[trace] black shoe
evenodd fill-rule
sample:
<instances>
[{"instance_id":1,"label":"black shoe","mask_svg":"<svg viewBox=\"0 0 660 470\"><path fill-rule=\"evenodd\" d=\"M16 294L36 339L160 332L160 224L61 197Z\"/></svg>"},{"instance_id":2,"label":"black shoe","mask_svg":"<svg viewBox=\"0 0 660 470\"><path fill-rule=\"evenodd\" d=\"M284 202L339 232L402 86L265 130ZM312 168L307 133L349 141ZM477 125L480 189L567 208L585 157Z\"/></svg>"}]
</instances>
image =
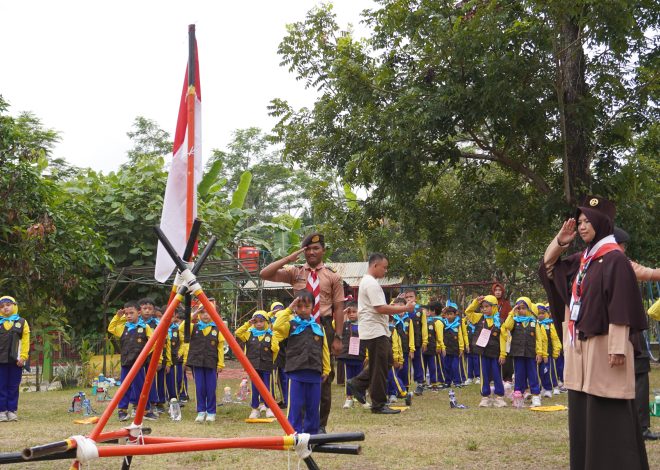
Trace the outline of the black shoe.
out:
<instances>
[{"instance_id":1,"label":"black shoe","mask_svg":"<svg viewBox=\"0 0 660 470\"><path fill-rule=\"evenodd\" d=\"M181 396L179 400L180 403L187 403L189 400L190 399L186 396Z\"/></svg>"},{"instance_id":2,"label":"black shoe","mask_svg":"<svg viewBox=\"0 0 660 470\"><path fill-rule=\"evenodd\" d=\"M124 422L122 421L127 421L129 417L127 412L124 410L119 410L118 413L118 417L119 421Z\"/></svg>"},{"instance_id":3,"label":"black shoe","mask_svg":"<svg viewBox=\"0 0 660 470\"><path fill-rule=\"evenodd\" d=\"M377 408L373 408L372 407L371 412L375 414L398 414L402 411L400 410L396 410L391 408L387 406L382 406L384 407Z\"/></svg>"},{"instance_id":4,"label":"black shoe","mask_svg":"<svg viewBox=\"0 0 660 470\"><path fill-rule=\"evenodd\" d=\"M413 394L409 393L405 396L405 402L406 406L411 406L412 404L412 395Z\"/></svg>"},{"instance_id":5,"label":"black shoe","mask_svg":"<svg viewBox=\"0 0 660 470\"><path fill-rule=\"evenodd\" d=\"M660 438L660 434L655 433L650 430L649 428L644 428L642 434L644 439L647 440L659 440Z\"/></svg>"},{"instance_id":6,"label":"black shoe","mask_svg":"<svg viewBox=\"0 0 660 470\"><path fill-rule=\"evenodd\" d=\"M166 412L164 406L163 406L159 404L155 406L155 412L159 414L163 414Z\"/></svg>"},{"instance_id":7,"label":"black shoe","mask_svg":"<svg viewBox=\"0 0 660 470\"><path fill-rule=\"evenodd\" d=\"M366 404L366 397L364 393L364 392L359 391L352 382L352 380L350 380L346 382L347 391L347 395L354 397L357 401L363 405Z\"/></svg>"},{"instance_id":8,"label":"black shoe","mask_svg":"<svg viewBox=\"0 0 660 470\"><path fill-rule=\"evenodd\" d=\"M327 434L325 427L326 426L320 426L318 430L318 433L316 434Z\"/></svg>"},{"instance_id":9,"label":"black shoe","mask_svg":"<svg viewBox=\"0 0 660 470\"><path fill-rule=\"evenodd\" d=\"M158 415L151 411L149 411L144 414L144 419L153 421L158 420Z\"/></svg>"},{"instance_id":10,"label":"black shoe","mask_svg":"<svg viewBox=\"0 0 660 470\"><path fill-rule=\"evenodd\" d=\"M414 392L415 395L419 396L423 395L423 386L420 384L418 384Z\"/></svg>"}]
</instances>

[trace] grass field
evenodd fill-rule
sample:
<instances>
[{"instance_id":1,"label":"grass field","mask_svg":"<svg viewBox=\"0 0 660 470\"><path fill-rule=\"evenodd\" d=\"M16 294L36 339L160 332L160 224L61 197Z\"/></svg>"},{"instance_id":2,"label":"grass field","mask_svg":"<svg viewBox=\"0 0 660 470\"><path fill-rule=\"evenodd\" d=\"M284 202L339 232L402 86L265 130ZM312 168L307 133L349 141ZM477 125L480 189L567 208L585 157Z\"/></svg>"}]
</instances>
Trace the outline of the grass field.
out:
<instances>
[{"instance_id":1,"label":"grass field","mask_svg":"<svg viewBox=\"0 0 660 470\"><path fill-rule=\"evenodd\" d=\"M472 385L455 392L459 402L470 406L465 410L449 409L447 392L428 392L413 402L413 407L395 416L374 415L359 406L343 411L343 386L333 385L333 405L328 432L364 431L366 435L361 456L337 456L329 454L316 454L315 459L322 469L370 470L375 469L461 469L538 468L561 469L568 467L568 437L566 412L543 413L510 409L478 409L478 385ZM22 393L19 404L19 423L0 423L0 451L17 451L27 446L46 443L89 432L91 425L77 425L72 422L76 417L67 412L74 390L40 393ZM298 468L295 454L278 451L229 450L224 451L172 454L135 458L132 468L153 470L172 469L275 469ZM247 405L231 405L218 407L217 422L212 425L197 425L193 423L195 412L193 402L184 409L184 421L173 423L164 415L157 422L147 422L153 429L152 435L203 437L223 437L281 435L278 424L246 424L244 420L250 412ZM7 468L36 469L68 469L68 460L7 466ZM646 443L651 468L660 468L660 441ZM89 467L96 469L120 469L120 458L98 460ZM651 390L660 388L660 369L656 365L651 372ZM237 390L238 379L220 380L218 397L226 384ZM566 394L556 398L545 400L543 404L566 404ZM660 418L651 417L652 428L660 432ZM118 429L120 423L113 417L106 429ZM92 402L98 412L103 407Z\"/></svg>"}]
</instances>

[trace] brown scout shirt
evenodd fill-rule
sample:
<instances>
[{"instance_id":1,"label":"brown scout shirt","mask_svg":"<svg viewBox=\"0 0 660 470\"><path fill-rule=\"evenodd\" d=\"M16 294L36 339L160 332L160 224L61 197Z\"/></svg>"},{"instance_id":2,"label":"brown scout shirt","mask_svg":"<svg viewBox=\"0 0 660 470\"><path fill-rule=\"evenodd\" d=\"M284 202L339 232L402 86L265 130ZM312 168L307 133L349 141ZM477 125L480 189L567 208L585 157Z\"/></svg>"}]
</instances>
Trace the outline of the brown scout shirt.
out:
<instances>
[{"instance_id":1,"label":"brown scout shirt","mask_svg":"<svg viewBox=\"0 0 660 470\"><path fill-rule=\"evenodd\" d=\"M344 293L342 280L340 276L329 268L324 263L320 263L316 268L320 286L320 315L323 317L332 315L332 311L333 303L344 302ZM303 265L289 266L279 269L275 275L271 280L277 282L283 282L291 284L295 293L305 290L309 273L312 268L306 263Z\"/></svg>"}]
</instances>

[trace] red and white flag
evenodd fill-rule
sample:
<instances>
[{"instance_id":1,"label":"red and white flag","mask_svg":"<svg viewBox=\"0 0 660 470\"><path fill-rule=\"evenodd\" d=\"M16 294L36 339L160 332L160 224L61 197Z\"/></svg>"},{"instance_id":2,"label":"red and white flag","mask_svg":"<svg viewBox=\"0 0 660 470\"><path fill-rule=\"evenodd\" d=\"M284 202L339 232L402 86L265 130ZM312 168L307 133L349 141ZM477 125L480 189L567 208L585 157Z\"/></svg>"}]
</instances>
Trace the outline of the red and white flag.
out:
<instances>
[{"instance_id":1,"label":"red and white flag","mask_svg":"<svg viewBox=\"0 0 660 470\"><path fill-rule=\"evenodd\" d=\"M195 219L197 215L197 187L202 177L201 138L201 93L196 41L193 36L191 40L193 41L194 59L189 62L194 62L194 73L191 77L187 66L180 104L173 149L173 157L170 168L165 193L161 218L160 227L180 256L182 256L186 245L190 227L187 222ZM157 251L155 271L155 279L160 282L165 282L173 272L175 265L159 241ZM194 119L188 119L188 95L194 102ZM194 181L192 185L188 184L193 180L188 178L189 158L193 159L191 169L194 169ZM194 136L194 145L189 145L189 133ZM188 199L192 199L192 208L188 203Z\"/></svg>"}]
</instances>

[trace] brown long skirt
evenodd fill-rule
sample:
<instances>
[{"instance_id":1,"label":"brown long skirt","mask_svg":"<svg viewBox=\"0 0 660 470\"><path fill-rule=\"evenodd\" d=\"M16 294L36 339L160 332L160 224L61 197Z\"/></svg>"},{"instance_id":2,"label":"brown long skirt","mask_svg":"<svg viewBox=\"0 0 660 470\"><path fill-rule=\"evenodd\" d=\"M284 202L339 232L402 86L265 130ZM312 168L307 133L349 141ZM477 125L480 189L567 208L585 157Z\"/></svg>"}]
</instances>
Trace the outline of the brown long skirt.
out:
<instances>
[{"instance_id":1,"label":"brown long skirt","mask_svg":"<svg viewBox=\"0 0 660 470\"><path fill-rule=\"evenodd\" d=\"M571 470L648 470L649 466L644 441L638 419L637 411L634 400L614 399L600 397L577 391L569 390L568 397L569 412L570 466Z\"/></svg>"}]
</instances>

